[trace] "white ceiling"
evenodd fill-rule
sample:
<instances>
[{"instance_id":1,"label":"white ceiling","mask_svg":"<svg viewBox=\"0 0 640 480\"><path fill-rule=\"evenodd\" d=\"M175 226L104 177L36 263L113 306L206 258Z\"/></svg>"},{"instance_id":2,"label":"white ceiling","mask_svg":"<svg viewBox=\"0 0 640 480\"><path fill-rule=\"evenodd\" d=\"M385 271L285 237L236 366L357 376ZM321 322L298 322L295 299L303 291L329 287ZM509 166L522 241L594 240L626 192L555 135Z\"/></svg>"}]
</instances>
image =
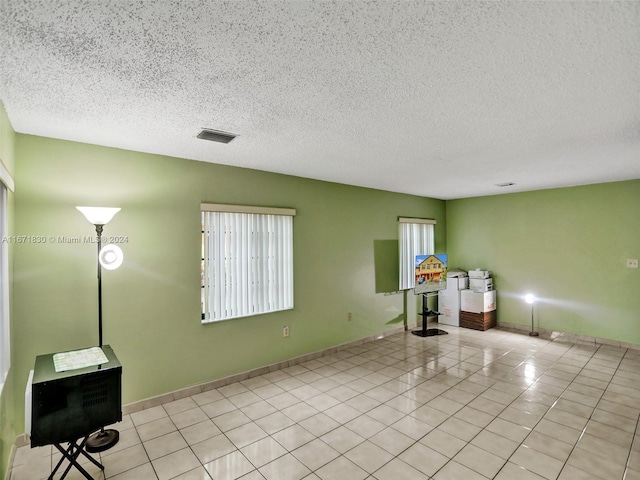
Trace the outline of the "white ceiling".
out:
<instances>
[{"instance_id":1,"label":"white ceiling","mask_svg":"<svg viewBox=\"0 0 640 480\"><path fill-rule=\"evenodd\" d=\"M640 1L489 1L448 2L404 1L174 1L0 0L0 97L16 132L72 140L431 197L446 199L640 178ZM195 139L202 126L240 135L227 145ZM516 182L514 187L498 188L501 182Z\"/></svg>"}]
</instances>

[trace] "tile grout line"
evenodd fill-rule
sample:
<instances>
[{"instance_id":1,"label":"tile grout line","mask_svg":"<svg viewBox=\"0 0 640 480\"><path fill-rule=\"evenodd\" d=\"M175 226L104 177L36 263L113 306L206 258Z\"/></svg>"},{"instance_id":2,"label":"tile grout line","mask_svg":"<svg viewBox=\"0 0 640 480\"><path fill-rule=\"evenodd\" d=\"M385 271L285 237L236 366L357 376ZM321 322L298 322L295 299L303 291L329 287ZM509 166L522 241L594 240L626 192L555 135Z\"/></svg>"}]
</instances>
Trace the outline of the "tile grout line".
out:
<instances>
[{"instance_id":1,"label":"tile grout line","mask_svg":"<svg viewBox=\"0 0 640 480\"><path fill-rule=\"evenodd\" d=\"M449 399L453 401L460 401L462 407L450 414L434 407L430 407L449 416L440 422L436 426L424 423L432 427L430 431L417 439L411 436L411 444L401 452L393 453L371 441L371 436L365 437L364 441L342 453L338 452L339 455L326 463L312 470L305 464L301 460L297 460L310 471L315 472L332 462L342 457L350 461L346 454L358 446L366 442L370 442L391 455L391 459L387 462L370 473L363 469L371 477L386 465L396 459L403 461L399 457L410 448L417 444L432 432L438 428L444 423L453 418L462 410L488 390L489 390L499 382L504 382L517 387L519 384L509 382L505 377L512 376L515 371L530 360L535 359L537 354L544 355L540 360L546 362L548 361L546 355L554 358L552 363L543 370L536 380L522 391L512 400L507 404L495 415L491 414L494 420L500 416L505 410L513 406L514 403L534 385L539 382L540 378L546 374L574 349L579 353L579 349L584 345L576 344L569 344L562 354L558 357L556 353L550 352L548 354L544 351L545 347L555 344L552 341L545 339L546 344L534 353L525 354L519 353L521 349L525 348L524 342L520 342L516 345L512 346L504 352L495 338L485 340L484 342L478 339L470 339L460 335L456 335L444 342L439 341L428 346L423 343L408 343L407 340L409 338L406 333L397 336L402 338L394 339L392 335L387 338L379 339L385 342L387 341L390 343L380 343L375 347L373 342L369 343L365 351L356 352L352 352L347 356L334 357L332 361L314 369L305 367L306 371L301 373L293 374L286 372L287 378L277 380L273 379L265 379L271 385L278 385L276 381L285 381L289 379L297 379L300 375L315 371L321 368L328 367L345 361L351 364L348 368L343 365L338 368L334 367L335 372L330 375L321 374L322 378L314 381L319 381L330 378L341 373L348 373L348 371L375 360L374 352L380 355L385 355L395 360L391 363L383 363L384 369L389 368L394 368L401 372L399 376L388 377L386 372L384 375L389 379L382 383L372 383L371 387L363 391L352 389L356 395L344 400L332 396L329 392L336 388L343 387L348 387L348 382L336 382L339 384L334 388L320 391L318 395L323 394L327 395L339 402L331 407L320 410L309 418L321 413L327 415L327 410L340 405L346 405L351 406L345 403L350 399L361 395L365 395L372 390L380 388L384 388L395 395L384 401L377 400L382 397L367 396L379 404L364 411L357 409L359 414L355 417L350 419L346 422L342 423L318 436L284 413L281 408L273 406L277 411L273 413L279 412L286 416L297 425L309 432L314 437L310 441L297 446L291 451L284 446L286 453L269 461L265 465L285 456L291 454L292 457L298 459L292 452L317 439L327 444L321 437L343 426L348 430L356 434L358 433L347 426L347 423L362 417L370 418L379 422L379 420L368 414L373 410L379 407L384 406L396 410L403 415L400 419L390 424L382 421L383 429L391 428L401 433L401 431L397 430L393 427L396 423L406 417L410 417L412 413L425 406L434 399L442 397L448 392L455 388L459 388L460 384L466 381L473 383L484 388L480 393L466 392L474 395L473 399L464 403L459 399L455 400ZM456 382L450 385L448 382L440 382L437 384L447 387L443 390L437 389L438 393L428 401L423 403L420 401L418 407L408 412L404 409L398 409L393 406L387 404L401 397L411 400L411 398L405 395L407 392L441 376L445 379L448 371L452 371L450 379ZM555 407L565 392L569 391L570 387L574 384L579 375L587 368L589 362L593 361L602 350L606 350L607 346L603 345L599 345L595 350L591 351L589 356L586 355L582 358L588 358L566 387L561 392L551 406L548 407L546 411L533 427L525 427L529 430L529 434L522 440L516 449L524 443L529 435L551 409ZM425 377L415 374L421 380L420 383L415 383L404 380L402 378L412 373L415 369L422 367L429 368L425 365L444 358L455 361L441 370L430 369L429 376ZM487 379L491 379L492 383L488 385L468 379L482 370L493 364L499 363L511 369L507 372L497 372L501 377L483 376ZM607 383L607 386L603 389L603 393L598 397L598 401L589 416L580 436L573 446L572 451L573 451L584 434L586 429L609 386L613 384L613 380L616 374L619 370L623 360L627 357L629 350L625 348L625 353L618 360L618 364L614 372ZM469 360L487 350L487 349L500 351L500 355L490 361L486 364L475 364ZM500 363L499 359L504 357L512 352L522 356L526 356L524 360L517 364L512 366L507 363ZM187 442L182 431L177 426L175 422L164 405L157 405L163 407L163 411L189 448L192 454L197 458L192 446ZM234 429L230 429L224 432L220 431L225 437L235 448L234 452L238 451L254 468L252 471L257 471L261 476L260 467L256 467L249 459L235 444L227 434ZM389 384L389 388L382 386L392 382L401 383L406 385L408 388L400 393ZM145 452L146 457L152 468L156 476L160 478L150 458L148 448L141 439L141 444ZM469 440L460 440L465 443L465 447L471 444L472 440L485 431L487 426L480 428L479 425L470 424L481 430ZM216 417L211 417L203 411L202 406L196 402L194 409L197 408L202 411L208 421L216 423L212 420ZM294 395L296 398L296 404L302 404L312 406L306 400ZM234 406L234 411L238 411L244 413L242 409L251 406L252 404L245 405L241 408L233 402L231 402ZM447 459L447 462L434 473L434 475L452 461L458 453ZM345 353L354 348L365 348L361 345L355 345L348 349L344 349L344 352L335 352L338 353ZM356 363L348 361L354 358L366 359L368 361ZM471 349L475 353L467 355L461 352L466 348ZM312 386L312 382L303 381L301 387L306 386ZM239 394L226 396L223 393L222 398L230 401L229 399ZM262 438L272 438L277 442L272 436L272 434L263 430L267 436ZM497 471L495 475L499 474L509 460L507 458L501 469ZM635 431L637 432L640 419L636 419ZM255 423L260 417L256 419L249 417L250 423ZM254 388L248 387L244 385L248 392L253 392ZM262 398L258 395L260 401L264 401L270 404L267 399ZM137 426L132 422L132 428L137 431ZM263 439L250 442L247 446L253 444ZM563 470L566 465L569 457L564 461ZM117 474L122 474L133 469L128 469ZM204 466L198 457L199 466ZM53 456L49 455L50 461L53 462ZM426 390L424 391L434 394L434 391ZM304 362L293 366L302 366ZM628 463L631 453L628 454L627 463ZM510 458L514 455L515 451L508 457ZM632 446L633 446L635 439L632 439ZM162 435L153 438L160 438L164 435ZM358 380L364 378L357 376ZM458 418L461 422L466 420ZM584 384L587 388L591 385ZM415 362L423 362L421 365ZM192 395L184 398L192 398ZM410 464L411 468L417 468ZM274 433L284 430L283 428ZM416 416L412 418L419 420ZM371 371L370 375L376 371ZM583 392L576 391L578 394ZM515 377L521 377L520 374ZM559 379L563 377L554 377ZM503 393L509 393L507 390ZM502 402L493 402L497 404ZM525 426L513 423L519 426ZM225 457L223 455L217 458ZM102 477L106 476L105 472ZM585 353L589 353L585 349ZM452 370L456 370L455 374ZM242 380L238 382L242 384ZM327 359L331 356L326 356ZM468 368L473 365L473 368ZM179 401L179 398L174 401ZM561 469L559 474L563 471ZM138 468L139 466L132 468ZM553 384L548 385L553 386Z\"/></svg>"},{"instance_id":2,"label":"tile grout line","mask_svg":"<svg viewBox=\"0 0 640 480\"><path fill-rule=\"evenodd\" d=\"M535 384L538 380L534 382L522 392L513 400L511 401L509 405L505 405L505 406L498 414L494 416L494 420L498 418L501 413L502 413L514 403L517 399L521 397L523 393L527 391L531 386ZM486 426L485 426L475 435L468 441L466 441L466 444L458 453L467 446L473 443L471 443L471 442L484 431L486 430ZM535 356L535 353L528 357L515 367L511 369L514 370L520 366L526 363L526 361ZM443 466L434 473L434 475L436 474L450 462L455 458L455 454L454 457L450 458ZM507 463L508 463L509 459L506 459L505 463L502 466L499 470L495 473L494 478L497 476ZM480 475L485 476L481 473L477 471L465 466L465 467L479 474ZM551 366L546 368L544 372L547 372L551 367ZM519 446L523 444L522 443L526 438L526 437L520 442ZM492 453L482 449L482 447L477 447L479 448L487 452L488 453ZM547 341L547 345L551 343L552 342ZM496 383L497 383L502 380L497 380ZM495 359L492 363L491 361L490 364L495 362ZM513 352L513 349L509 350ZM557 361L553 363L555 364L558 361L556 360ZM534 429L530 429L531 432ZM509 458L514 454L512 452L512 454ZM544 373L540 375L541 377ZM491 388L490 386L487 390ZM517 449L519 447L516 447L516 451ZM503 356L507 354L505 352L505 354ZM549 409L551 408L553 407L549 407ZM489 424L493 422L493 421L489 423ZM540 378L539 376L538 379ZM509 420L504 420L507 421ZM508 422L511 423L513 422Z\"/></svg>"},{"instance_id":3,"label":"tile grout line","mask_svg":"<svg viewBox=\"0 0 640 480\"><path fill-rule=\"evenodd\" d=\"M424 435L417 440L411 445L399 453L397 455L382 466L373 472L372 473L371 475L383 468L384 466L400 456L400 455L408 450L427 436L428 436L430 432L437 429L438 427L446 422L451 418L455 417L456 416L454 415L467 406L471 402L467 402L463 407L458 410L453 414L449 415L449 417L436 425L435 426L431 425L433 428L431 431ZM498 359L503 357L509 353L514 351L515 347L514 347L499 356L499 357L484 365L473 373L474 374L492 364L496 362L497 362ZM452 385L448 388L440 393L435 397L433 398L436 398L440 396L444 393L452 389L459 384L468 379L470 375L464 378L459 378L459 381ZM435 471L433 475L435 475L454 459L455 454L454 457L448 458L447 462L446 462L439 468ZM481 432L485 430L486 426L485 428L481 428L480 432L479 432L472 437L469 441L464 441L467 445L471 444L471 441L478 436ZM477 395L474 399L477 398L492 387L494 385L500 381L500 380L495 379L497 380L492 385L487 387L483 392ZM455 365L451 365L453 366L447 367L447 368L430 379L434 378L446 372L449 368L453 368ZM522 364L527 360L523 360L522 362L515 367L512 367L512 371L513 370ZM511 405L509 404L504 407L500 412L501 413L505 410ZM475 472L476 471L470 468L465 466L467 468ZM494 419L498 417L499 414L494 416ZM421 406L426 406L429 402L426 403ZM467 357L467 359L472 357L475 355L470 355L472 356ZM458 365L463 362L458 362L456 365ZM494 378L488 376L484 378ZM431 407L432 408L439 411L437 408ZM477 473L481 475L483 475L479 472L476 472ZM547 345L551 342L547 341ZM530 356L526 358L530 358L532 356ZM441 412L445 414L447 413L445 412ZM520 394L518 397L515 398L519 398ZM465 440L459 439L463 441ZM414 467L412 466L412 468L416 468ZM474 407L469 407L472 408ZM463 421L465 420L460 420ZM460 437L455 437L458 438Z\"/></svg>"},{"instance_id":4,"label":"tile grout line","mask_svg":"<svg viewBox=\"0 0 640 480\"><path fill-rule=\"evenodd\" d=\"M573 383L579 374L578 372L571 381L562 391L557 397L555 401L549 406L545 412L535 424L532 428L528 428L529 432L520 442L514 451L511 453L502 466L494 476L494 478L502 471L516 452L524 443L534 429L544 418L547 413L553 408L554 408L560 399L562 394L564 394ZM540 378L564 357L571 349L571 348L566 351L555 361L523 392L516 398L518 398L534 385L539 382ZM517 466L538 476L538 474L520 465ZM595 353L594 351L589 358L591 359ZM531 355L535 357L535 354ZM588 362L585 363L585 367L586 365ZM583 366L580 371L584 368ZM545 452L538 452L541 453Z\"/></svg>"},{"instance_id":5,"label":"tile grout line","mask_svg":"<svg viewBox=\"0 0 640 480\"><path fill-rule=\"evenodd\" d=\"M638 429L640 421L640 411L636 420L636 425L634 431L632 440L626 462L625 463L625 469L622 478L626 478L627 474L631 467L629 466L634 446L637 442ZM629 352L628 348L620 363L620 366ZM618 368L615 372L617 373ZM613 381L613 375L612 378Z\"/></svg>"},{"instance_id":6,"label":"tile grout line","mask_svg":"<svg viewBox=\"0 0 640 480\"><path fill-rule=\"evenodd\" d=\"M435 375L431 377L430 377L423 382L421 382L421 384L426 382L427 381L437 377L438 376L446 372L448 369L453 368L463 362L461 361L460 361L455 364L448 367L439 372ZM438 396L439 396L453 388L463 381L468 378L468 376L464 378L457 377L458 379L458 381L454 384L450 386L445 390L444 390L437 395ZM514 351L515 346L514 348L510 348L507 352L505 352L502 354L497 358L500 358L509 353L513 351ZM163 408L163 409L174 425L176 428L178 432L179 430L173 421L174 420L169 417L171 417L164 407ZM484 365L473 373L477 373L477 371L482 369L491 364L497 361L497 359L489 363L485 365ZM374 407L366 412L362 412L359 416L354 418L359 418L367 414L367 412L372 410L378 407ZM394 397L393 397L389 400L387 400L387 402L381 402L380 405L383 405L394 398L396 398L400 396L402 396L402 394L398 394ZM366 391L369 391L376 388L381 387L382 384L378 384L380 385L377 385ZM389 381L399 380L398 379L397 377L389 377ZM406 361L406 357L404 360L399 360L397 361L392 364L388 365L391 366L397 363L404 361ZM347 360L345 359L339 359L329 364L326 365L332 365L330 364L336 363L342 360ZM221 433L226 435L225 436L233 445L233 443L229 437L227 436L225 432L221 432ZM441 355L438 356L445 356L452 352L450 351L446 352ZM422 438L428 434L425 434L424 436L419 439L414 441L414 444L419 442ZM449 419L445 420L436 426L435 425L434 429L438 427L441 424L447 421ZM301 447L305 445L310 442L306 442L305 444L297 446L296 449ZM427 349L427 351L437 347L438 346L434 346ZM476 354L468 356L467 359L472 357L475 355L477 355L477 352ZM270 380L269 380L271 384L276 385L276 383ZM227 399L231 397L228 397L223 394L224 399ZM347 425L345 423L344 427L352 431L349 427L345 426ZM316 437L312 432L308 432L310 433L313 435L314 435L315 438L320 439L320 437ZM307 403L303 400L300 400L300 403ZM145 451L147 454L147 458L148 456L148 452L145 446ZM400 455L403 452L400 452L397 456L396 454L394 458ZM345 453L340 454L340 456L345 456L346 451ZM510 406L508 404L502 411ZM386 425L386 427L390 427L393 428L391 425ZM287 454L293 452L287 450ZM295 378L295 376L290 375L291 378ZM488 389L492 387L488 387L484 390L486 391ZM455 414L449 416L449 418L453 417ZM364 394L367 392L365 391L366 392L362 392L359 394ZM525 362L523 361L518 365L518 366ZM428 402L424 403L426 404L420 405L422 406L426 405ZM212 418L207 416L208 418L212 420L214 420ZM240 451L240 449L236 447L236 450ZM370 439L365 439L365 441L368 441ZM257 466L254 470L258 470ZM500 380L496 380L496 382L494 383L496 383ZM477 398L480 394L479 394L475 397ZM250 461L250 460L246 459L252 464L253 465ZM203 466L205 465L201 463L202 467ZM397 348L393 350L399 350ZM240 410L237 406L236 408L239 410ZM408 414L404 415L406 416L410 415ZM332 431L336 429L333 429L329 431ZM325 434L328 433L330 432L325 432ZM306 385L311 385L307 383ZM144 446L144 441L143 443L143 448ZM492 348L496 348L494 347L489 347ZM355 355L350 355L353 356L357 356ZM329 378L327 377L322 377L325 378ZM275 460L277 459L273 459L272 461ZM149 459L150 463L152 462ZM325 393L327 392L323 392L321 393ZM513 368L517 368L517 365L516 367ZM300 426L303 428L305 427ZM189 447L191 448L190 444ZM354 432L354 433L358 434L355 432ZM353 449L348 450L349 451ZM411 355L414 356L416 355ZM529 358L532 356L528 357ZM314 370L309 370L312 371ZM285 373L287 372L282 372ZM387 383L389 382L384 382ZM200 407L202 406L197 406ZM392 408L394 407L389 407ZM280 411L282 410L277 410ZM445 413L447 412L442 412ZM338 428L340 427L335 427ZM251 442L254 443L256 442ZM194 454L195 456L195 451ZM277 457L280 458L282 457ZM315 471L318 469L314 470Z\"/></svg>"},{"instance_id":7,"label":"tile grout line","mask_svg":"<svg viewBox=\"0 0 640 480\"><path fill-rule=\"evenodd\" d=\"M589 416L578 438L572 447L568 455L556 477L557 478L561 475L566 466L568 461L575 450L578 444L583 437L595 411L597 410L597 406L600 404L601 400L619 368L622 361L623 356L620 360L615 370L604 389L592 411ZM593 353L590 357L588 362L582 367L576 377L577 378L587 366L590 362L600 350L604 345L600 345ZM575 380L575 378L563 392L563 395L573 383ZM549 410L556 405L560 398L559 396L555 403ZM625 347L625 356L628 351ZM582 471L582 468L574 467Z\"/></svg>"}]
</instances>

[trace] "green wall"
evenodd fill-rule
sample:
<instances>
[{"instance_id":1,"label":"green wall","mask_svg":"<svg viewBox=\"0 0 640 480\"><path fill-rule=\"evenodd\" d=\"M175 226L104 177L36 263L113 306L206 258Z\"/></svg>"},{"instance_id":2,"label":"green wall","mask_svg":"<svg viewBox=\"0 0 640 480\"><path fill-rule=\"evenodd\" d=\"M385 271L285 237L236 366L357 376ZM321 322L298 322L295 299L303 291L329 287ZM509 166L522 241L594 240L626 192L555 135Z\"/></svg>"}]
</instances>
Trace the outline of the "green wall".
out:
<instances>
[{"instance_id":1,"label":"green wall","mask_svg":"<svg viewBox=\"0 0 640 480\"><path fill-rule=\"evenodd\" d=\"M8 468L12 450L18 430L22 432L23 428L17 429L15 421L14 398L14 363L12 359L12 366L9 371L4 385L0 394L0 479L4 479ZM15 135L6 113L3 103L0 100L0 160L10 175L14 176L15 160L14 150L15 142ZM7 206L9 235L14 232L14 218L15 200L13 192L8 191ZM13 247L9 244L9 254L10 296L12 292L11 283L13 272L12 266L13 258ZM12 344L11 350L13 356L15 349ZM9 318L12 319L12 313Z\"/></svg>"},{"instance_id":2,"label":"green wall","mask_svg":"<svg viewBox=\"0 0 640 480\"><path fill-rule=\"evenodd\" d=\"M378 293L381 285L394 284L393 261L382 262L380 252L398 253L388 246L398 239L397 216L436 218L436 248L441 251L445 248L445 201L436 200L275 174L31 136L16 135L16 234L41 237L44 242L15 245L14 314L16 389L21 392L37 354L88 347L97 343L97 293L95 244L63 244L58 237L76 238L95 234L95 230L74 207L78 205L115 206L123 208L105 228L105 236L127 236L128 242L121 244L126 260L119 270L103 272L104 344L111 344L123 365L123 403L128 403L294 357L400 326L398 319L403 313L403 296ZM200 221L199 204L203 202L292 207L298 210L294 220L295 306L293 310L205 325L200 324ZM23 418L23 395L16 395L16 417ZM416 301L409 301L408 320L416 321ZM290 325L291 337L282 338L282 325Z\"/></svg>"},{"instance_id":3,"label":"green wall","mask_svg":"<svg viewBox=\"0 0 640 480\"><path fill-rule=\"evenodd\" d=\"M498 321L529 325L531 312L521 297L530 290L539 296L535 319L539 327L640 345L640 327L638 323L640 271L626 268L626 258L640 258L640 180L488 197L442 201L225 166L24 135L14 134L1 107L0 154L16 180L16 194L10 196L11 230L17 235L32 235L30 242L13 245L12 370L0 400L0 465L4 474L16 434L22 433L24 384L37 354L88 347L97 343L97 299L95 243L63 243L62 238L83 240L96 232L76 209L76 205L120 206L122 210L105 229L106 236L124 236L125 265L115 271L103 272L104 322L105 343L112 345L123 364L123 403L128 403L283 360L401 326L404 296L383 294L395 288L397 277L397 216L436 218L436 251L448 253L451 267L492 269L498 291ZM294 219L295 310L205 325L199 323L200 202L294 207L298 214ZM416 322L418 301L410 294L406 318ZM290 325L291 337L282 338L282 325Z\"/></svg>"},{"instance_id":4,"label":"green wall","mask_svg":"<svg viewBox=\"0 0 640 480\"><path fill-rule=\"evenodd\" d=\"M451 265L467 268L483 268L493 271L498 295L497 308L498 322L531 325L531 310L521 297L530 291L541 297L534 310L534 323L541 328L640 345L640 270L626 268L626 258L640 258L640 180L476 198L447 201L447 246Z\"/></svg>"}]
</instances>

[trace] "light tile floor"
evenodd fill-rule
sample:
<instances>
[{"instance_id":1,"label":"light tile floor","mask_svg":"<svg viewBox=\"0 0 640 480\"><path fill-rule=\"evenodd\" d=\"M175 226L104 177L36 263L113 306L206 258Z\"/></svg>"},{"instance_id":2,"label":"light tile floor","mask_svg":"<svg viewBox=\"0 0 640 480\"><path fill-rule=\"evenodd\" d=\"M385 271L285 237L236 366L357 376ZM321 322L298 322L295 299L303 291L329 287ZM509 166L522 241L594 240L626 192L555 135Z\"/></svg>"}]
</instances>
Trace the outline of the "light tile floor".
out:
<instances>
[{"instance_id":1,"label":"light tile floor","mask_svg":"<svg viewBox=\"0 0 640 480\"><path fill-rule=\"evenodd\" d=\"M484 332L439 326L448 330L450 335L422 338L405 332L281 370L126 416L117 426L122 438L118 445L98 456L105 467L104 474L90 464L85 466L96 479L133 480L161 479L204 480L288 480L311 479L443 480L640 479L640 437L637 430L640 407L640 351L621 348L558 343L495 329ZM16 451L10 480L39 480L47 477L60 455L47 448L22 447ZM67 478L84 478L74 469Z\"/></svg>"}]
</instances>

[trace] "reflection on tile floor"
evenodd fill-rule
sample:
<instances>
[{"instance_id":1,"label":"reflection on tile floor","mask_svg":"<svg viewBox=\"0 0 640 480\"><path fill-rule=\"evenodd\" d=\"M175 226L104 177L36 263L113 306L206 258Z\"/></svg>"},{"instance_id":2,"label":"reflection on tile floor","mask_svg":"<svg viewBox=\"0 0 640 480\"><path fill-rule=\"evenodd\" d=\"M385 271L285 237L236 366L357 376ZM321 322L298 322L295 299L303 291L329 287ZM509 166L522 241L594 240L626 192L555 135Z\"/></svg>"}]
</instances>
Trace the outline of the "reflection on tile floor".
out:
<instances>
[{"instance_id":1,"label":"reflection on tile floor","mask_svg":"<svg viewBox=\"0 0 640 480\"><path fill-rule=\"evenodd\" d=\"M484 332L440 326L450 331L450 335L422 338L404 332L271 373L126 416L117 426L122 438L117 446L99 455L105 469L104 474L89 463L82 462L95 479L134 480L160 479L205 480L285 480L314 479L441 480L640 479L640 436L636 435L640 408L640 351L613 347L559 343L494 329ZM50 447L33 449L24 446L16 451L10 480L38 480L47 478L59 457ZM80 472L73 470L67 478L82 479Z\"/></svg>"}]
</instances>

